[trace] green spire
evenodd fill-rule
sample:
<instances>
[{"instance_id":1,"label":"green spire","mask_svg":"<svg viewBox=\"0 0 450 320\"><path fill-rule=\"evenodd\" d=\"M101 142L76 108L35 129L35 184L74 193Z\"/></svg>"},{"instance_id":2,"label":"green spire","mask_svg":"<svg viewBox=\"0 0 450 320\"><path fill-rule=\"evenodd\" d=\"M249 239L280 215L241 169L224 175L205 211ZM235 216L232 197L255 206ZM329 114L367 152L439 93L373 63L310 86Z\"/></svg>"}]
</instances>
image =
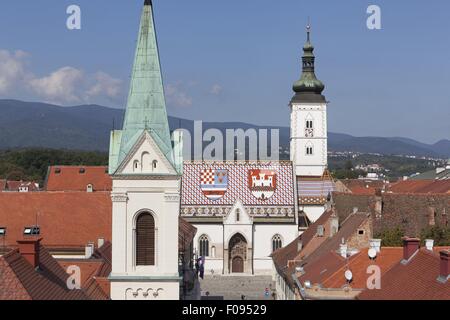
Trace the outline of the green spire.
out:
<instances>
[{"instance_id":1,"label":"green spire","mask_svg":"<svg viewBox=\"0 0 450 320\"><path fill-rule=\"evenodd\" d=\"M307 40L303 48L304 53L302 59L302 66L303 64L302 74L300 80L296 81L293 86L293 89L296 94L293 99L297 102L322 102L326 99L321 95L325 87L323 83L316 78L315 71L315 64L314 47L311 42L311 27L308 22L307 29Z\"/></svg>"},{"instance_id":2,"label":"green spire","mask_svg":"<svg viewBox=\"0 0 450 320\"><path fill-rule=\"evenodd\" d=\"M144 131L148 131L156 142L162 152L173 165L173 157L171 140L165 101L162 77L155 29L153 15L152 4L152 0L145 0L141 18L139 35L130 85L129 93L120 144L120 150L118 154L117 165L119 165L128 154Z\"/></svg>"}]
</instances>

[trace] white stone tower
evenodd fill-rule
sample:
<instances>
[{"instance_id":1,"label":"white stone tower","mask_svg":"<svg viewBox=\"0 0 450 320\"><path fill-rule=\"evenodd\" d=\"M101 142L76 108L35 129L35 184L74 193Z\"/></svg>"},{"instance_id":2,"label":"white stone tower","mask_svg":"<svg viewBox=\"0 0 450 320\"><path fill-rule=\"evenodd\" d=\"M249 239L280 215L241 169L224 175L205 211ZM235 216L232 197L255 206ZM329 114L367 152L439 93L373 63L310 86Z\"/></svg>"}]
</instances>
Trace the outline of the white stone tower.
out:
<instances>
[{"instance_id":1,"label":"white stone tower","mask_svg":"<svg viewBox=\"0 0 450 320\"><path fill-rule=\"evenodd\" d=\"M111 298L115 300L179 300L178 240L180 193L180 173L177 167L171 142L163 88L151 0L145 0L142 16L123 129L111 132L109 171L113 180L112 203L112 247Z\"/></svg>"},{"instance_id":2,"label":"white stone tower","mask_svg":"<svg viewBox=\"0 0 450 320\"><path fill-rule=\"evenodd\" d=\"M303 49L304 53L302 58L303 68L301 79L294 83L293 89L295 94L290 103L291 111L291 143L290 148L291 160L294 164L296 176L322 176L327 166L327 102L322 93L325 87L323 83L316 78L315 73L315 65L314 48L310 40L310 27L308 24L307 31L307 41Z\"/></svg>"}]
</instances>

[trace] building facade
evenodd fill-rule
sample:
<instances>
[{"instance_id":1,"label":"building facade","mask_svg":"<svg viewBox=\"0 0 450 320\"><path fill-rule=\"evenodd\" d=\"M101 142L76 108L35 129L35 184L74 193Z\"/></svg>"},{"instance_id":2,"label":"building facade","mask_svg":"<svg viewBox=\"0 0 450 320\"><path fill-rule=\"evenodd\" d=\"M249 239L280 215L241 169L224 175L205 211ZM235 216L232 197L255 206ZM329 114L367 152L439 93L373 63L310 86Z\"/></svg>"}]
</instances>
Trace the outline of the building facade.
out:
<instances>
[{"instance_id":1,"label":"building facade","mask_svg":"<svg viewBox=\"0 0 450 320\"><path fill-rule=\"evenodd\" d=\"M211 273L222 274L240 273L253 274L270 273L272 269L272 262L270 256L273 252L293 240L298 234L298 225L295 201L295 179L291 162L264 162L258 161L236 162L185 162L182 181L181 216L197 228L197 234L194 240L194 246L198 255L206 257L206 270Z\"/></svg>"}]
</instances>

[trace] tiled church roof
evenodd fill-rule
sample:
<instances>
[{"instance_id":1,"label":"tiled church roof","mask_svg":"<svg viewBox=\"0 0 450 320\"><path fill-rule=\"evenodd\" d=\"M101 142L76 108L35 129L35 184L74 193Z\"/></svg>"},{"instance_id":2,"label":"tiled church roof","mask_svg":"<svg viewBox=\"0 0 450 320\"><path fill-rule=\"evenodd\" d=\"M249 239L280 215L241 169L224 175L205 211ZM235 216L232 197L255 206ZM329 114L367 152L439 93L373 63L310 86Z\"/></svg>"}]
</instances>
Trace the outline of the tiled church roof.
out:
<instances>
[{"instance_id":1,"label":"tiled church roof","mask_svg":"<svg viewBox=\"0 0 450 320\"><path fill-rule=\"evenodd\" d=\"M297 177L297 188L298 198L299 204L305 204L303 205L314 204L325 204L329 195L335 191L335 185L332 179L329 177L323 176L325 177Z\"/></svg>"},{"instance_id":2,"label":"tiled church roof","mask_svg":"<svg viewBox=\"0 0 450 320\"><path fill-rule=\"evenodd\" d=\"M290 206L294 207L295 200L294 196L294 178L292 164L289 162L253 162L185 162L182 180L181 206L196 206L200 205L211 206L233 206L237 200L241 200L244 206ZM201 189L201 176L202 170L211 170L227 170L228 174L228 187L225 194L221 199L214 201L207 198L203 193ZM259 199L253 195L249 187L249 172L252 170L268 170L276 172L276 188L273 196L265 200Z\"/></svg>"}]
</instances>

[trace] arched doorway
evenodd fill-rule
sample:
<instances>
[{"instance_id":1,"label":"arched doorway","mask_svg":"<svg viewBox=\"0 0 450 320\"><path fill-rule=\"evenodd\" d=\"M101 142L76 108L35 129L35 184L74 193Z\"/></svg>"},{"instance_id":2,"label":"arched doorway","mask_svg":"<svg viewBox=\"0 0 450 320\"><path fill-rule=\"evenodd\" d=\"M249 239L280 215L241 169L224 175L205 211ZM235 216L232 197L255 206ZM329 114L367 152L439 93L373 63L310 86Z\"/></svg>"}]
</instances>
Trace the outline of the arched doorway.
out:
<instances>
[{"instance_id":1,"label":"arched doorway","mask_svg":"<svg viewBox=\"0 0 450 320\"><path fill-rule=\"evenodd\" d=\"M247 242L245 238L240 233L236 233L230 240L229 245L229 269L231 273L245 273L245 264L247 260Z\"/></svg>"}]
</instances>

